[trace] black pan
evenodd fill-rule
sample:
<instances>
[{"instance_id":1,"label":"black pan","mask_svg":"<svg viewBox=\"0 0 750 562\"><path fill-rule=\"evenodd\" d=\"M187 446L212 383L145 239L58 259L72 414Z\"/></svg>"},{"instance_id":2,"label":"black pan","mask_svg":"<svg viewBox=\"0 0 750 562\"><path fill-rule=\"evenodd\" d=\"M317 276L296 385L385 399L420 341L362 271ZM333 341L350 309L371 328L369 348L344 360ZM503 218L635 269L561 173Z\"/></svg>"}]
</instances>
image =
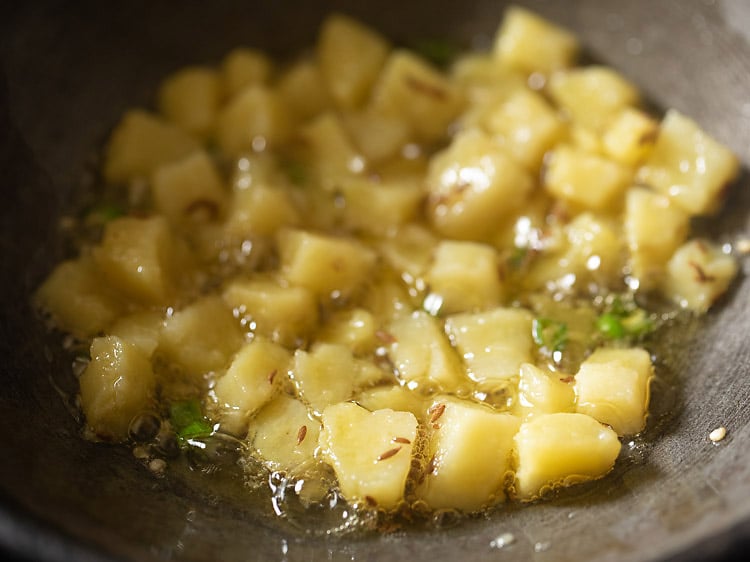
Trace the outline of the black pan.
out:
<instances>
[{"instance_id":1,"label":"black pan","mask_svg":"<svg viewBox=\"0 0 750 562\"><path fill-rule=\"evenodd\" d=\"M187 63L216 62L229 48L243 43L283 54L312 43L321 17L332 7L360 17L402 44L445 36L466 44L487 42L495 32L505 4L495 0L380 0L376 2L245 1L179 2L86 2L6 3L0 17L0 186L3 200L0 246L2 250L0 353L0 416L3 432L0 466L0 543L10 552L42 560L433 560L704 560L741 552L750 543L750 314L750 281L743 276L703 323L702 330L668 365L678 386L659 384L654 389L655 415L644 438L606 479L561 495L558 499L520 509L502 508L487 516L442 529L339 539L316 536L272 518L231 487L204 494L183 477L154 478L126 449L92 444L80 438L78 424L67 405L64 373L70 368L28 307L29 293L67 250L57 234L57 218L96 189L89 172L96 150L125 107L150 104L159 78ZM579 33L591 59L613 65L638 84L657 108L674 107L691 116L738 154L746 167L750 161L750 4L742 0L529 1L525 4ZM750 232L750 193L746 174L730 193L727 211L702 226L727 242ZM719 425L728 427L728 437L717 446L708 441L708 432ZM515 540L500 549L490 546L494 538L510 532Z\"/></svg>"}]
</instances>

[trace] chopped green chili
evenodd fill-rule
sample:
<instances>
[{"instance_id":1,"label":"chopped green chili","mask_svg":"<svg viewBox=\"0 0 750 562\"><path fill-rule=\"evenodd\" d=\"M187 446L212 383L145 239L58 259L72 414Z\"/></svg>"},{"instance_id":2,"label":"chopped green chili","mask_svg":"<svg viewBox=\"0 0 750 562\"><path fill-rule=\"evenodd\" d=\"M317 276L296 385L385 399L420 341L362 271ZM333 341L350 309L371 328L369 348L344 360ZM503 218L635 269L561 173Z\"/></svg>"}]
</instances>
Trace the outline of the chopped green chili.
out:
<instances>
[{"instance_id":1,"label":"chopped green chili","mask_svg":"<svg viewBox=\"0 0 750 562\"><path fill-rule=\"evenodd\" d=\"M562 351L566 346L568 339L568 331L566 323L553 320L549 318L535 318L532 324L532 332L533 338L536 344L550 351Z\"/></svg>"},{"instance_id":2,"label":"chopped green chili","mask_svg":"<svg viewBox=\"0 0 750 562\"><path fill-rule=\"evenodd\" d=\"M195 399L186 401L173 403L170 407L170 421L179 439L184 440L207 437L211 435L213 429L208 420L204 417L198 400Z\"/></svg>"}]
</instances>

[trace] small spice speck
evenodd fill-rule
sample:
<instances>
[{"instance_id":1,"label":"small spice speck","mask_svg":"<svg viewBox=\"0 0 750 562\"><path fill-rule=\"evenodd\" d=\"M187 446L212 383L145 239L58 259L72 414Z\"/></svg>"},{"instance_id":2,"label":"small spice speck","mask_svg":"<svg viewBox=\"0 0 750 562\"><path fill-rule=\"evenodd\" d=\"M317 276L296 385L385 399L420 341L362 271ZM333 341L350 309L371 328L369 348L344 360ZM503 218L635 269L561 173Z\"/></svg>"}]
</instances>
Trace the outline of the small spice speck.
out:
<instances>
[{"instance_id":1,"label":"small spice speck","mask_svg":"<svg viewBox=\"0 0 750 562\"><path fill-rule=\"evenodd\" d=\"M712 442L717 443L721 441L726 437L727 431L725 427L722 426L717 428L710 432L709 438Z\"/></svg>"}]
</instances>

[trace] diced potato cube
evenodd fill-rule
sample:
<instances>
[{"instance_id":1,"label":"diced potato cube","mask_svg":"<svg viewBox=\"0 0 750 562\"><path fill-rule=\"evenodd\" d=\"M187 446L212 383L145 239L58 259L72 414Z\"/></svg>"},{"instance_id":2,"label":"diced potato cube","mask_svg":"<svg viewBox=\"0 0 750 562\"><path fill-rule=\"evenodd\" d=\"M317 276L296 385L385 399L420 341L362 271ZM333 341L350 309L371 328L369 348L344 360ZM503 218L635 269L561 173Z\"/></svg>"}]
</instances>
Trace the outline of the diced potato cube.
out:
<instances>
[{"instance_id":1,"label":"diced potato cube","mask_svg":"<svg viewBox=\"0 0 750 562\"><path fill-rule=\"evenodd\" d=\"M504 19L496 36L494 50L495 54L503 63L526 73L539 72L546 74L556 70L570 66L576 58L579 47L576 37L570 32L548 21L526 9L516 6L511 6L506 10Z\"/></svg>"},{"instance_id":2,"label":"diced potato cube","mask_svg":"<svg viewBox=\"0 0 750 562\"><path fill-rule=\"evenodd\" d=\"M279 78L278 91L286 106L302 120L307 120L329 109L331 102L320 68L314 61L304 59L294 64Z\"/></svg>"},{"instance_id":3,"label":"diced potato cube","mask_svg":"<svg viewBox=\"0 0 750 562\"><path fill-rule=\"evenodd\" d=\"M389 385L387 386L379 386L364 389L355 396L355 402L365 408L371 411L387 409L412 413L420 422L425 418L425 413L427 409L427 405L424 398L417 393L412 391L405 387L398 385Z\"/></svg>"},{"instance_id":4,"label":"diced potato cube","mask_svg":"<svg viewBox=\"0 0 750 562\"><path fill-rule=\"evenodd\" d=\"M163 326L164 319L162 314L154 311L139 311L118 319L108 331L109 335L117 337L126 342L134 345L140 349L149 359L158 346L160 337L160 333Z\"/></svg>"},{"instance_id":5,"label":"diced potato cube","mask_svg":"<svg viewBox=\"0 0 750 562\"><path fill-rule=\"evenodd\" d=\"M579 215L565 227L564 231L568 243L568 247L560 261L561 268L565 271L564 275L574 275L577 282L581 283L589 281L593 281L613 288L619 280L624 262L623 255L624 245L618 225L607 217L586 212Z\"/></svg>"},{"instance_id":6,"label":"diced potato cube","mask_svg":"<svg viewBox=\"0 0 750 562\"><path fill-rule=\"evenodd\" d=\"M378 250L391 267L401 274L405 274L414 280L425 274L432 262L435 249L438 243L438 238L427 228L417 224L409 223L389 233L379 241Z\"/></svg>"},{"instance_id":7,"label":"diced potato cube","mask_svg":"<svg viewBox=\"0 0 750 562\"><path fill-rule=\"evenodd\" d=\"M518 385L518 409L520 414L528 418L542 414L576 411L576 395L574 387L568 381L571 377L541 369L529 363L523 363L520 368L520 377Z\"/></svg>"},{"instance_id":8,"label":"diced potato cube","mask_svg":"<svg viewBox=\"0 0 750 562\"><path fill-rule=\"evenodd\" d=\"M597 132L605 128L616 114L625 107L634 105L639 102L638 90L622 76L610 68L599 66L588 66L554 74L549 83L549 93L555 103L576 123Z\"/></svg>"},{"instance_id":9,"label":"diced potato cube","mask_svg":"<svg viewBox=\"0 0 750 562\"><path fill-rule=\"evenodd\" d=\"M234 318L229 308L218 297L208 296L195 301L183 309L166 318L158 350L169 359L179 365L188 376L198 381L207 372L219 370L226 367L231 357L243 344L244 339L238 323Z\"/></svg>"},{"instance_id":10,"label":"diced potato cube","mask_svg":"<svg viewBox=\"0 0 750 562\"><path fill-rule=\"evenodd\" d=\"M653 150L638 174L639 179L675 201L674 202L692 215L700 215L711 214L717 210L725 193L725 189L738 173L739 167L738 161L731 151L703 131L694 121L674 110L669 110L661 123L658 136Z\"/></svg>"},{"instance_id":11,"label":"diced potato cube","mask_svg":"<svg viewBox=\"0 0 750 562\"><path fill-rule=\"evenodd\" d=\"M212 69L203 67L187 67L167 77L161 85L158 95L159 107L162 114L183 129L200 137L208 136L214 127L221 96L220 78L217 72Z\"/></svg>"},{"instance_id":12,"label":"diced potato cube","mask_svg":"<svg viewBox=\"0 0 750 562\"><path fill-rule=\"evenodd\" d=\"M129 425L134 417L151 406L155 389L155 380L150 361L144 352L134 345L113 336L94 338L90 351L91 360L80 377L81 406L85 416L87 425L101 438L118 441L128 438Z\"/></svg>"},{"instance_id":13,"label":"diced potato cube","mask_svg":"<svg viewBox=\"0 0 750 562\"><path fill-rule=\"evenodd\" d=\"M215 400L220 414L220 421L222 429L238 435L244 434L249 418L266 403L271 399L279 386L281 380L286 377L291 357L288 351L278 345L261 338L256 338L240 349L227 370L216 382L214 389Z\"/></svg>"},{"instance_id":14,"label":"diced potato cube","mask_svg":"<svg viewBox=\"0 0 750 562\"><path fill-rule=\"evenodd\" d=\"M682 307L699 312L705 312L727 289L737 273L738 265L733 257L722 252L721 248L706 240L697 239L688 241L677 250L667 264L666 276L662 281L662 290L664 294Z\"/></svg>"},{"instance_id":15,"label":"diced potato cube","mask_svg":"<svg viewBox=\"0 0 750 562\"><path fill-rule=\"evenodd\" d=\"M498 270L498 261L495 249L488 245L471 242L460 242L447 240L439 243L436 248L433 262L426 276L430 292L425 301L425 308L434 313L449 314L493 307L499 303L502 290Z\"/></svg>"},{"instance_id":16,"label":"diced potato cube","mask_svg":"<svg viewBox=\"0 0 750 562\"><path fill-rule=\"evenodd\" d=\"M321 298L348 298L367 280L376 260L374 252L359 242L349 239L326 236L298 230L285 230L278 235L278 243L283 275L292 284L308 288Z\"/></svg>"},{"instance_id":17,"label":"diced potato cube","mask_svg":"<svg viewBox=\"0 0 750 562\"><path fill-rule=\"evenodd\" d=\"M223 91L226 98L230 98L252 85L262 85L268 83L272 69L272 64L268 56L259 50L247 48L238 48L231 51L222 61L221 72Z\"/></svg>"},{"instance_id":18,"label":"diced potato cube","mask_svg":"<svg viewBox=\"0 0 750 562\"><path fill-rule=\"evenodd\" d=\"M639 110L628 107L616 114L603 134L602 141L603 148L607 156L627 166L631 166L641 163L652 150L658 130L658 125L652 117Z\"/></svg>"},{"instance_id":19,"label":"diced potato cube","mask_svg":"<svg viewBox=\"0 0 750 562\"><path fill-rule=\"evenodd\" d=\"M256 416L249 421L247 440L251 448L265 463L272 470L283 471L287 473L293 473L312 460L319 441L320 425L309 413L305 405L288 395L280 394L274 398L260 410Z\"/></svg>"},{"instance_id":20,"label":"diced potato cube","mask_svg":"<svg viewBox=\"0 0 750 562\"><path fill-rule=\"evenodd\" d=\"M222 294L224 301L246 319L254 328L255 333L262 335L288 347L295 347L309 338L318 324L318 306L314 294L305 287L289 287L270 279L256 278L252 279L237 279L228 284Z\"/></svg>"},{"instance_id":21,"label":"diced potato cube","mask_svg":"<svg viewBox=\"0 0 750 562\"><path fill-rule=\"evenodd\" d=\"M338 312L329 317L326 323L317 334L317 340L329 343L345 345L356 355L364 355L373 351L377 342L376 336L377 326L376 320L371 312L363 308L356 308Z\"/></svg>"},{"instance_id":22,"label":"diced potato cube","mask_svg":"<svg viewBox=\"0 0 750 562\"><path fill-rule=\"evenodd\" d=\"M345 124L357 147L369 161L383 161L394 156L400 152L409 139L411 131L409 125L397 118L381 115L373 111L364 111L349 114L345 116Z\"/></svg>"},{"instance_id":23,"label":"diced potato cube","mask_svg":"<svg viewBox=\"0 0 750 562\"><path fill-rule=\"evenodd\" d=\"M259 183L255 183L247 187L235 189L232 198L230 213L226 223L226 231L230 236L238 238L248 238L254 236L270 236L282 227L296 225L299 221L299 214L292 201L290 194L284 189Z\"/></svg>"},{"instance_id":24,"label":"diced potato cube","mask_svg":"<svg viewBox=\"0 0 750 562\"><path fill-rule=\"evenodd\" d=\"M627 186L631 183L633 176L632 170L606 158L567 146L560 146L553 151L544 176L544 186L553 196L591 210L602 211L612 206L624 192Z\"/></svg>"},{"instance_id":25,"label":"diced potato cube","mask_svg":"<svg viewBox=\"0 0 750 562\"><path fill-rule=\"evenodd\" d=\"M274 146L284 141L289 136L290 126L288 111L278 93L259 85L252 85L236 95L219 113L216 132L217 141L222 151L230 156L238 156L244 151L251 150L262 151L269 145Z\"/></svg>"},{"instance_id":26,"label":"diced potato cube","mask_svg":"<svg viewBox=\"0 0 750 562\"><path fill-rule=\"evenodd\" d=\"M539 169L545 152L561 139L565 131L564 125L554 110L541 95L529 90L519 90L487 114L486 127L496 140L515 160L534 173Z\"/></svg>"},{"instance_id":27,"label":"diced potato cube","mask_svg":"<svg viewBox=\"0 0 750 562\"><path fill-rule=\"evenodd\" d=\"M527 89L527 80L523 74L503 64L499 64L497 58L490 54L478 53L471 53L460 57L451 67L451 79L460 86L470 104L469 112L472 106L480 105L491 100L505 100L518 91Z\"/></svg>"},{"instance_id":28,"label":"diced potato cube","mask_svg":"<svg viewBox=\"0 0 750 562\"><path fill-rule=\"evenodd\" d=\"M104 168L104 176L107 182L118 183L125 182L138 178L148 178L159 165L179 159L199 148L198 141L178 127L142 110L132 110L125 113L123 117L111 135L105 151Z\"/></svg>"},{"instance_id":29,"label":"diced potato cube","mask_svg":"<svg viewBox=\"0 0 750 562\"><path fill-rule=\"evenodd\" d=\"M367 178L359 178L341 185L341 193L345 205L344 214L344 222L349 228L377 235L381 235L398 226L414 219L418 213L423 197L423 192L420 185L415 182L389 182L383 181L377 182Z\"/></svg>"},{"instance_id":30,"label":"diced potato cube","mask_svg":"<svg viewBox=\"0 0 750 562\"><path fill-rule=\"evenodd\" d=\"M320 435L320 445L323 457L334 469L342 495L350 502L363 501L387 509L395 508L403 499L406 481L411 467L412 451L417 434L417 421L411 413L387 409L370 412L353 403L340 403L328 407L323 413L323 429Z\"/></svg>"},{"instance_id":31,"label":"diced potato cube","mask_svg":"<svg viewBox=\"0 0 750 562\"><path fill-rule=\"evenodd\" d=\"M599 348L583 362L575 378L575 389L577 397L577 411L592 417L600 422L609 425L619 436L629 436L638 433L644 429L648 410L650 381L653 377L653 369L648 352L640 348L620 349Z\"/></svg>"},{"instance_id":32,"label":"diced potato cube","mask_svg":"<svg viewBox=\"0 0 750 562\"><path fill-rule=\"evenodd\" d=\"M102 241L93 251L94 260L107 281L125 294L141 302L149 304L165 304L175 299L174 293L176 284L174 279L177 257L176 241L164 218L160 216L148 218L121 217L110 222L106 225Z\"/></svg>"},{"instance_id":33,"label":"diced potato cube","mask_svg":"<svg viewBox=\"0 0 750 562\"><path fill-rule=\"evenodd\" d=\"M521 365L532 360L533 343L532 334L532 314L525 309L497 308L486 312L469 314L458 314L446 318L445 330L459 353L463 358L469 377L478 382L503 380L518 375Z\"/></svg>"},{"instance_id":34,"label":"diced potato cube","mask_svg":"<svg viewBox=\"0 0 750 562\"><path fill-rule=\"evenodd\" d=\"M156 169L152 179L152 195L156 210L168 218L171 223L179 225L192 220L214 220L221 217L226 206L228 197L217 169L205 151L199 150L183 159L163 165Z\"/></svg>"},{"instance_id":35,"label":"diced potato cube","mask_svg":"<svg viewBox=\"0 0 750 562\"><path fill-rule=\"evenodd\" d=\"M677 206L667 197L644 188L634 187L627 192L624 226L631 262L632 275L639 280L640 289L652 289L661 281L667 262L681 244L686 240L689 229L689 217L686 211Z\"/></svg>"},{"instance_id":36,"label":"diced potato cube","mask_svg":"<svg viewBox=\"0 0 750 562\"><path fill-rule=\"evenodd\" d=\"M439 321L422 311L416 311L412 315L396 317L388 327L387 333L391 335L393 340L390 345L389 356L398 372L400 379L417 387L421 384L432 384L437 385L447 392L453 390L466 380L459 359L442 330Z\"/></svg>"},{"instance_id":37,"label":"diced potato cube","mask_svg":"<svg viewBox=\"0 0 750 562\"><path fill-rule=\"evenodd\" d=\"M332 14L322 23L317 49L317 54L322 74L331 96L339 107L346 108L358 107L365 102L388 55L389 44L381 35L357 21L341 14Z\"/></svg>"},{"instance_id":38,"label":"diced potato cube","mask_svg":"<svg viewBox=\"0 0 750 562\"><path fill-rule=\"evenodd\" d=\"M432 158L427 179L429 194L427 213L431 223L441 235L457 239L481 239L497 229L498 222L508 217L522 205L533 188L533 182L528 172L504 153L490 137L475 130L457 134L449 148Z\"/></svg>"},{"instance_id":39,"label":"diced potato cube","mask_svg":"<svg viewBox=\"0 0 750 562\"><path fill-rule=\"evenodd\" d=\"M463 100L458 90L439 72L417 56L405 50L395 50L388 59L373 90L372 107L378 113L402 120L409 125L416 141L431 142L443 138L446 134L448 126L458 115L463 105Z\"/></svg>"},{"instance_id":40,"label":"diced potato cube","mask_svg":"<svg viewBox=\"0 0 750 562\"><path fill-rule=\"evenodd\" d=\"M94 336L104 331L117 319L123 308L123 304L118 296L105 284L101 274L89 258L81 257L76 260L66 261L58 265L35 293L36 304L50 314L56 326L60 329L82 338Z\"/></svg>"},{"instance_id":41,"label":"diced potato cube","mask_svg":"<svg viewBox=\"0 0 750 562\"><path fill-rule=\"evenodd\" d=\"M382 326L386 325L395 318L408 314L414 309L413 298L409 295L408 290L402 279L398 278L395 273L385 275L375 283L369 286L362 299L361 306L371 311L378 324Z\"/></svg>"},{"instance_id":42,"label":"diced potato cube","mask_svg":"<svg viewBox=\"0 0 750 562\"><path fill-rule=\"evenodd\" d=\"M295 351L292 377L301 397L316 414L320 414L327 406L348 400L352 397L356 389L370 386L388 379L388 375L370 361L355 358L349 348L341 344L318 343L308 352L301 350Z\"/></svg>"},{"instance_id":43,"label":"diced potato cube","mask_svg":"<svg viewBox=\"0 0 750 562\"><path fill-rule=\"evenodd\" d=\"M428 413L430 424L427 455L430 460L426 471L424 483L417 493L432 509L455 508L468 512L505 500L503 487L507 474L511 469L511 453L514 443L514 436L521 425L518 417L505 413L499 413L488 407L466 401L444 397L434 401Z\"/></svg>"},{"instance_id":44,"label":"diced potato cube","mask_svg":"<svg viewBox=\"0 0 750 562\"><path fill-rule=\"evenodd\" d=\"M515 438L515 449L518 466L516 471L515 496L524 501L535 499L557 486L566 486L602 477L610 471L620 451L621 445L615 432L589 416L578 413L555 413L537 416L522 424Z\"/></svg>"}]
</instances>

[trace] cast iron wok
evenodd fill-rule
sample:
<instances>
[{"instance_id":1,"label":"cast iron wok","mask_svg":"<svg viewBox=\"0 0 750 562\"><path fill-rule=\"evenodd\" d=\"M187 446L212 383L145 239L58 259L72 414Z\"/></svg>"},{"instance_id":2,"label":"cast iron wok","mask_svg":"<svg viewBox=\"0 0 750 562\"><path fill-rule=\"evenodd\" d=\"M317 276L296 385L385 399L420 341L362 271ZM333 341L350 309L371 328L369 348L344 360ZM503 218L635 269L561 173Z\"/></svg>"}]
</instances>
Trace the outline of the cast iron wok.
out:
<instances>
[{"instance_id":1,"label":"cast iron wok","mask_svg":"<svg viewBox=\"0 0 750 562\"><path fill-rule=\"evenodd\" d=\"M447 37L462 43L488 43L505 5L495 0L339 2L291 1L137 2L54 2L5 4L0 25L0 165L2 276L2 323L0 335L0 418L3 430L0 464L0 541L6 550L35 560L357 560L616 560L711 559L743 551L750 538L750 348L749 281L743 276L704 322L701 331L670 366L679 387L664 384L654 387L655 414L645 438L608 478L545 503L497 512L444 529L338 539L311 535L268 517L233 493L222 490L206 493L177 477L155 478L125 449L83 441L58 380L70 368L28 306L30 292L68 250L58 236L57 219L96 189L89 177L92 156L125 107L151 104L158 79L186 63L214 63L231 47L242 44L285 54L312 43L322 16L333 7L362 18L400 43ZM750 38L750 6L742 0L537 1L523 3L579 33L591 58L617 67L641 87L656 107L677 107L731 147L747 165L750 161ZM730 193L728 208L716 220L700 225L726 242L750 233L750 192L744 175ZM718 446L707 441L709 430L725 425L729 436ZM500 549L490 547L493 538L510 532L516 540Z\"/></svg>"}]
</instances>

